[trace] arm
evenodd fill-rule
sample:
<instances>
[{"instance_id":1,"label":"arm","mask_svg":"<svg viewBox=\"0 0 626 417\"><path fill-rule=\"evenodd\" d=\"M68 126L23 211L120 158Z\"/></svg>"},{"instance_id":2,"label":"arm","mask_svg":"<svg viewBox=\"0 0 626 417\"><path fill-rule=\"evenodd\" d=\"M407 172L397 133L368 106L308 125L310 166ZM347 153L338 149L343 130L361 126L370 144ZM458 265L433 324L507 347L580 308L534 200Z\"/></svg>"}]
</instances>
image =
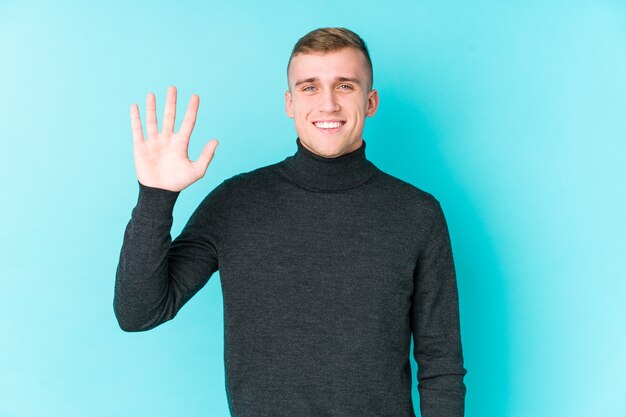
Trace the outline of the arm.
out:
<instances>
[{"instance_id":1,"label":"arm","mask_svg":"<svg viewBox=\"0 0 626 417\"><path fill-rule=\"evenodd\" d=\"M214 237L215 225L207 221L212 213L208 197L192 216L180 236L172 243L170 234L173 207L181 190L203 177L215 151L218 142L214 140L207 144L198 160L194 162L188 159L188 142L195 123L200 98L193 95L179 132L173 133L176 109L176 89L170 86L167 96L162 131L158 132L156 117L156 102L153 94L148 94L146 104L148 137L144 140L138 108L134 103L131 107L131 122L133 137L134 160L139 186L139 198L126 229L116 276L114 310L121 328L128 331L137 331L150 329L174 317L178 311L207 281L212 273L217 270L217 251Z\"/></svg>"},{"instance_id":2,"label":"arm","mask_svg":"<svg viewBox=\"0 0 626 417\"><path fill-rule=\"evenodd\" d=\"M435 207L431 229L423 246L415 273L415 285L411 320L414 340L414 355L418 365L418 385L422 417L464 417L466 387L462 379L467 372L463 365L463 357L460 330L457 284L447 224L439 203Z\"/></svg>"},{"instance_id":3,"label":"arm","mask_svg":"<svg viewBox=\"0 0 626 417\"><path fill-rule=\"evenodd\" d=\"M145 186L139 183L140 188L138 201L126 229L116 276L114 303L114 310L121 328L126 331L139 331L151 329L173 318L184 304L198 291L204 286L212 274L218 269L217 210L216 205L219 201L220 186L213 190L193 213L180 235L172 243L170 232L172 221L172 210L179 193Z\"/></svg>"}]
</instances>

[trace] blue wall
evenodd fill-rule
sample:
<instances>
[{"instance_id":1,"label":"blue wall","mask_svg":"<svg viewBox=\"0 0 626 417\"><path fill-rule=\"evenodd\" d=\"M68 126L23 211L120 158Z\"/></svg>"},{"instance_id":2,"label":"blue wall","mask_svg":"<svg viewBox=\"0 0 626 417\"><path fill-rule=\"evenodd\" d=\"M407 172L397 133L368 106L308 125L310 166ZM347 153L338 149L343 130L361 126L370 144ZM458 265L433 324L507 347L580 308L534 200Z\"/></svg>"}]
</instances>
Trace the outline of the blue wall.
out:
<instances>
[{"instance_id":1,"label":"blue wall","mask_svg":"<svg viewBox=\"0 0 626 417\"><path fill-rule=\"evenodd\" d=\"M224 385L222 303L218 273L173 321L147 333L127 334L118 329L112 310L114 276L124 229L137 196L128 112L130 103L138 102L143 114L145 93L155 91L160 116L167 85L177 85L183 107L193 92L201 96L200 116L190 143L193 160L209 138L221 140L206 177L183 192L175 209L174 236L178 233L203 196L226 177L278 161L295 152L295 130L284 112L285 68L291 48L299 36L319 26L346 26L361 34L370 46L381 103L378 114L367 122L368 157L382 169L438 196L448 219L458 273L462 333L466 365L467 417L609 417L626 415L625 303L626 287L626 4L622 1L319 1L302 4L293 1L183 2L142 2L110 3L0 1L0 175L2 182L0 273L0 416L228 416Z\"/></svg>"}]
</instances>

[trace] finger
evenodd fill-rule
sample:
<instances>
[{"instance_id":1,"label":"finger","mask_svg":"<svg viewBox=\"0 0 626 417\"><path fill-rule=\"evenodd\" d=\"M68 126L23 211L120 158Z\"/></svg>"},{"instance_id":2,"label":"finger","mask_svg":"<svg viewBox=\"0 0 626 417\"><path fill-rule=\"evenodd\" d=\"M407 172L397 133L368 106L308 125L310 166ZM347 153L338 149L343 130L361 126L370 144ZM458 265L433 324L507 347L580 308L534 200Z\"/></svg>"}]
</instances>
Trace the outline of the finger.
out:
<instances>
[{"instance_id":1,"label":"finger","mask_svg":"<svg viewBox=\"0 0 626 417\"><path fill-rule=\"evenodd\" d=\"M179 133L188 140L193 130L195 123L199 106L199 96L194 94L191 98L182 124Z\"/></svg>"},{"instance_id":2,"label":"finger","mask_svg":"<svg viewBox=\"0 0 626 417\"><path fill-rule=\"evenodd\" d=\"M198 179L204 176L208 167L208 166L213 158L216 148L219 143L217 140L210 140L205 146L201 154L195 162L193 162L194 168Z\"/></svg>"},{"instance_id":3,"label":"finger","mask_svg":"<svg viewBox=\"0 0 626 417\"><path fill-rule=\"evenodd\" d=\"M176 102L177 94L176 87L171 86L168 88L162 128L162 133L167 134L172 134L174 130L175 119L176 115Z\"/></svg>"},{"instance_id":4,"label":"finger","mask_svg":"<svg viewBox=\"0 0 626 417\"><path fill-rule=\"evenodd\" d=\"M133 143L135 144L143 142L144 138L143 137L143 133L142 128L139 111L137 104L132 103L131 108L130 107L131 126L133 138Z\"/></svg>"},{"instance_id":5,"label":"finger","mask_svg":"<svg viewBox=\"0 0 626 417\"><path fill-rule=\"evenodd\" d=\"M148 93L146 100L146 124L148 139L152 139L157 137L158 133L157 121L156 112L156 99L154 93Z\"/></svg>"}]
</instances>

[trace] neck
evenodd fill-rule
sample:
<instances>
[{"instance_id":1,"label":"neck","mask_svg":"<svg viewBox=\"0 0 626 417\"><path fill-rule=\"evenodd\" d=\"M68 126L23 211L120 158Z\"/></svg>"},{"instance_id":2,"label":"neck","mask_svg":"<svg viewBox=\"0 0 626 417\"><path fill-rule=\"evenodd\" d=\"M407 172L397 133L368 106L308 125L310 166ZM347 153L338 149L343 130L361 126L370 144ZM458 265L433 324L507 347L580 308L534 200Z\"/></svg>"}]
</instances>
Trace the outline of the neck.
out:
<instances>
[{"instance_id":1,"label":"neck","mask_svg":"<svg viewBox=\"0 0 626 417\"><path fill-rule=\"evenodd\" d=\"M294 155L285 159L282 164L287 175L300 185L306 188L318 191L338 191L356 187L365 183L376 173L377 169L370 161L366 159L365 150L366 144L364 140L359 148L353 151L334 158L327 158L316 154L305 147L298 138L296 142L297 150Z\"/></svg>"}]
</instances>

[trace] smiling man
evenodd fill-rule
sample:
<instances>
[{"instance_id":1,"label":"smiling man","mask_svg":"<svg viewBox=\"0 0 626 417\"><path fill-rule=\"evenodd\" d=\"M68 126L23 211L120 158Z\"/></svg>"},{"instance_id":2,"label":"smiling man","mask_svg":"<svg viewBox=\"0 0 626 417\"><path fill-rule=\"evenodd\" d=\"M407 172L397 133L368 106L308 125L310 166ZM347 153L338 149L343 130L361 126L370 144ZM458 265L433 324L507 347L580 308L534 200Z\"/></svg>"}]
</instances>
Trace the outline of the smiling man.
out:
<instances>
[{"instance_id":1,"label":"smiling man","mask_svg":"<svg viewBox=\"0 0 626 417\"><path fill-rule=\"evenodd\" d=\"M157 130L155 97L147 95L147 136L145 140L136 104L131 107L135 162L140 195L125 232L116 278L114 309L120 325L126 331L145 331L173 318L185 303L219 270L223 293L226 388L230 411L233 417L383 416L414 417L411 393L410 341L413 336L422 417L456 417L464 415L465 388L456 278L446 221L439 203L431 194L379 170L365 155L365 142L362 137L365 119L375 114L380 100L373 86L373 73L369 53L361 37L344 28L322 28L306 34L295 46L288 65L288 90L285 94L286 113L295 121L297 151L283 161L229 178L208 194L175 240L171 240L172 211L180 191L204 175L218 143L210 140L197 162L187 159L188 143L198 111L198 97L193 95L180 131L173 133L177 90L169 88L161 133Z\"/></svg>"},{"instance_id":2,"label":"smiling man","mask_svg":"<svg viewBox=\"0 0 626 417\"><path fill-rule=\"evenodd\" d=\"M310 46L306 48L301 46L308 38L304 38L294 51L288 67L289 90L285 94L287 115L295 119L295 127L302 145L313 153L328 158L333 158L356 150L362 146L362 134L366 117L375 115L379 100L377 91L372 89L372 72L369 60L362 50L347 46L337 50L317 50Z\"/></svg>"}]
</instances>

